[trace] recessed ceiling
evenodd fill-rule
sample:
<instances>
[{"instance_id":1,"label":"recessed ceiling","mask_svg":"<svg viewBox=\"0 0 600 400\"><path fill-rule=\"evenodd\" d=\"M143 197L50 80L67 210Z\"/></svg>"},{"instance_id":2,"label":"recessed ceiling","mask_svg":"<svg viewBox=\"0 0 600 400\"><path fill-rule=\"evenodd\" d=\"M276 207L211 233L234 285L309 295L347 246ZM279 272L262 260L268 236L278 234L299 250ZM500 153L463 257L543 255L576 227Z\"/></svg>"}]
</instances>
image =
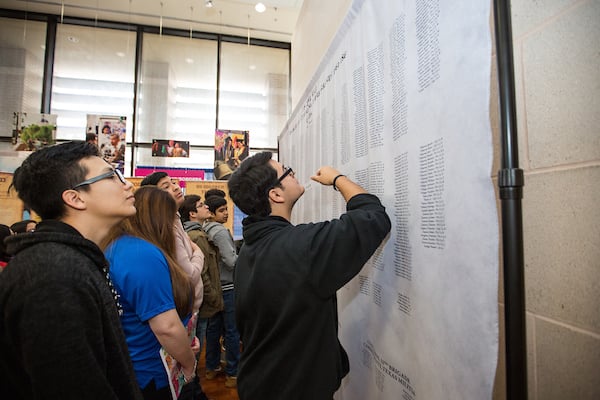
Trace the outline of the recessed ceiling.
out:
<instances>
[{"instance_id":1,"label":"recessed ceiling","mask_svg":"<svg viewBox=\"0 0 600 400\"><path fill-rule=\"evenodd\" d=\"M262 13L255 12L254 6L260 0L212 0L213 8L204 7L206 0L63 0L38 1L34 0L3 0L0 7L9 9L110 21L125 22L144 25L159 26L170 28L226 34L271 40L291 42L297 19L303 0L261 0L266 7L266 11Z\"/></svg>"}]
</instances>

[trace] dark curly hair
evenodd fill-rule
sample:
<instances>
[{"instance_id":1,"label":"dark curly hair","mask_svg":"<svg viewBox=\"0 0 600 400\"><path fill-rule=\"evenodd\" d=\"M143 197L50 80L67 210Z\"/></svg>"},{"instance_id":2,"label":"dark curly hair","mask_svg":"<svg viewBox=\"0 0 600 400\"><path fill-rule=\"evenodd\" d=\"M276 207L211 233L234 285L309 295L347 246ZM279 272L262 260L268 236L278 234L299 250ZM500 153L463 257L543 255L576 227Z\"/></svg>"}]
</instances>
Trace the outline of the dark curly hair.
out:
<instances>
[{"instance_id":1,"label":"dark curly hair","mask_svg":"<svg viewBox=\"0 0 600 400\"><path fill-rule=\"evenodd\" d=\"M229 195L240 210L249 215L267 216L271 213L271 209L268 194L269 189L273 187L277 181L277 172L269 163L272 157L272 152L261 152L244 160L229 179L228 183Z\"/></svg>"}]
</instances>

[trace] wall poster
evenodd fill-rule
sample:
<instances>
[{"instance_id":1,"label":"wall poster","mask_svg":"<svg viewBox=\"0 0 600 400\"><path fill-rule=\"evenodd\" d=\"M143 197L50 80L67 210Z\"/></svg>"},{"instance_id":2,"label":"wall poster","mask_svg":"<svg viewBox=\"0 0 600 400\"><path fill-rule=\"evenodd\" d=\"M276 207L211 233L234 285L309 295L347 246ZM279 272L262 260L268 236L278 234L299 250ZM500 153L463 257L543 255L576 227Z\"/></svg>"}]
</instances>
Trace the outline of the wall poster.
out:
<instances>
[{"instance_id":1,"label":"wall poster","mask_svg":"<svg viewBox=\"0 0 600 400\"><path fill-rule=\"evenodd\" d=\"M489 117L491 63L490 2L471 0L448 2L433 0L397 1L356 0L281 135L279 159L292 168L307 190L294 209L294 223L335 219L346 209L341 195L330 188L310 182L310 176L322 165L332 165L381 198L393 223L391 234L357 276L338 292L340 339L350 358L350 370L335 398L339 400L387 399L398 400L491 399L498 354L498 284L499 232L494 185L491 178L492 140Z\"/></svg>"},{"instance_id":2,"label":"wall poster","mask_svg":"<svg viewBox=\"0 0 600 400\"><path fill-rule=\"evenodd\" d=\"M115 167L123 171L124 167L126 148L126 129L127 121L125 116L115 116L97 115L87 114L87 125L86 140L97 145L104 159Z\"/></svg>"},{"instance_id":3,"label":"wall poster","mask_svg":"<svg viewBox=\"0 0 600 400\"><path fill-rule=\"evenodd\" d=\"M231 174L249 154L249 131L233 130L227 130L217 129L215 133L215 153L214 172L216 180L227 179Z\"/></svg>"},{"instance_id":4,"label":"wall poster","mask_svg":"<svg viewBox=\"0 0 600 400\"><path fill-rule=\"evenodd\" d=\"M168 140L154 139L152 141L152 157L189 157L190 152L190 148L189 141Z\"/></svg>"}]
</instances>

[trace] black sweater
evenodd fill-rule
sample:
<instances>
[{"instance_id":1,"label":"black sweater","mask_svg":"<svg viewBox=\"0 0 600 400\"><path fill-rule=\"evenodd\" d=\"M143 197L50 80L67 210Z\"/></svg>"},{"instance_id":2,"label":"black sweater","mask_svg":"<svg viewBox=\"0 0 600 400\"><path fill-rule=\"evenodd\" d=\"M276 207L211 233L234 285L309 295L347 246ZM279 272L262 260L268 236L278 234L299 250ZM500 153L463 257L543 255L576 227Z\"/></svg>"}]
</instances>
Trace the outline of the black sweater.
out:
<instances>
[{"instance_id":1,"label":"black sweater","mask_svg":"<svg viewBox=\"0 0 600 400\"><path fill-rule=\"evenodd\" d=\"M35 232L17 235L7 239L8 251L15 255L0 277L0 392L4 399L141 399L114 299L102 270L107 264L103 254L96 244L84 238L69 225L56 221L47 221L39 224Z\"/></svg>"},{"instance_id":2,"label":"black sweater","mask_svg":"<svg viewBox=\"0 0 600 400\"><path fill-rule=\"evenodd\" d=\"M294 226L281 217L247 217L243 223L244 244L238 258L235 277L236 317L243 345L238 375L238 391L241 400L295 399L330 400L349 370L348 358L337 337L338 329L336 292L355 276L378 247L391 228L390 221L377 197L367 194L353 196L347 205L347 212L336 220Z\"/></svg>"}]
</instances>

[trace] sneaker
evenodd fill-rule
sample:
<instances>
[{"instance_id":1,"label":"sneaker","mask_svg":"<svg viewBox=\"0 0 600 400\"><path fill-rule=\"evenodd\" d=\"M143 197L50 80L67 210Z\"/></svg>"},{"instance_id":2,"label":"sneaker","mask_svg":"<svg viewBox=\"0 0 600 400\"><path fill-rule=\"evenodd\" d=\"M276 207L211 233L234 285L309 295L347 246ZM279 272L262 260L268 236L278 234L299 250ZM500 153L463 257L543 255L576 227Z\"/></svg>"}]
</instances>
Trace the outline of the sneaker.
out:
<instances>
[{"instance_id":1,"label":"sneaker","mask_svg":"<svg viewBox=\"0 0 600 400\"><path fill-rule=\"evenodd\" d=\"M225 387L230 388L237 388L237 377L235 376L231 376L227 375L225 381Z\"/></svg>"},{"instance_id":2,"label":"sneaker","mask_svg":"<svg viewBox=\"0 0 600 400\"><path fill-rule=\"evenodd\" d=\"M205 378L208 380L210 380L215 379L218 374L223 371L223 369L220 364L216 369L213 370L207 369L205 374Z\"/></svg>"}]
</instances>

